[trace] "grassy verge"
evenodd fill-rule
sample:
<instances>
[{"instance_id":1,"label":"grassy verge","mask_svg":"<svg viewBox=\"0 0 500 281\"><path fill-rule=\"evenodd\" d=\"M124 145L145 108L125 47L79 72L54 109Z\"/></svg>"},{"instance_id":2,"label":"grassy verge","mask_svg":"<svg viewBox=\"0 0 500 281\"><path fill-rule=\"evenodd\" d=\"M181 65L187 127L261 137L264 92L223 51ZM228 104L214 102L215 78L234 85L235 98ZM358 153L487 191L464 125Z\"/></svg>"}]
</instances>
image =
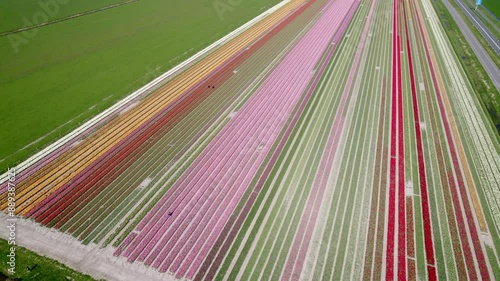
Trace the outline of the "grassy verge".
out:
<instances>
[{"instance_id":1,"label":"grassy verge","mask_svg":"<svg viewBox=\"0 0 500 281\"><path fill-rule=\"evenodd\" d=\"M484 1L483 5L487 8L498 17L500 17L500 3L499 1L495 1L487 0L488 1Z\"/></svg>"},{"instance_id":2,"label":"grassy verge","mask_svg":"<svg viewBox=\"0 0 500 281\"><path fill-rule=\"evenodd\" d=\"M445 31L450 41L455 52L458 56L460 62L464 68L467 75L483 108L488 114L493 125L497 131L497 138L499 137L500 131L500 95L494 86L491 80L464 37L461 31L447 9L441 1L433 0L432 4L437 13ZM475 36L481 41L482 37L480 36ZM474 32L476 28L472 28Z\"/></svg>"},{"instance_id":3,"label":"grassy verge","mask_svg":"<svg viewBox=\"0 0 500 281\"><path fill-rule=\"evenodd\" d=\"M85 275L74 270L55 260L42 256L23 247L16 247L16 259L15 274L11 276L8 272L9 265L7 263L8 259L7 256L10 252L10 246L5 239L0 239L0 264L1 262L0 271L0 279L2 279L2 274L11 278L15 278L15 280L52 280L50 281L64 280L87 281L96 280L88 275ZM31 270L27 270L29 266Z\"/></svg>"}]
</instances>

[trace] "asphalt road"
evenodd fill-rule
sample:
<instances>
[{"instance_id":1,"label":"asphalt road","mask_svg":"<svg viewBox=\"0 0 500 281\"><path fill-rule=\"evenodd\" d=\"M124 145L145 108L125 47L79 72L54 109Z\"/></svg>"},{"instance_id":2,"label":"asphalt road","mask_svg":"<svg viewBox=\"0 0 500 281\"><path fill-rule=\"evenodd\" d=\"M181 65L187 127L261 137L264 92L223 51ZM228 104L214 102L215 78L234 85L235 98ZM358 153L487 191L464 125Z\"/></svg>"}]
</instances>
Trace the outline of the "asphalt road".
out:
<instances>
[{"instance_id":1,"label":"asphalt road","mask_svg":"<svg viewBox=\"0 0 500 281\"><path fill-rule=\"evenodd\" d=\"M491 19L491 15L494 15L485 7L479 7L478 9L474 14L478 15L479 13L479 17L488 22L491 28L492 27L498 33L500 33L500 27ZM491 32L491 29L490 30ZM498 40L498 37L497 38Z\"/></svg>"},{"instance_id":2,"label":"asphalt road","mask_svg":"<svg viewBox=\"0 0 500 281\"><path fill-rule=\"evenodd\" d=\"M447 8L464 35L464 36L476 55L490 77L497 90L500 91L500 71L488 54L484 48L480 43L471 30L457 11L450 3L448 0L443 0L443 2ZM461 3L465 8L465 14L469 14L472 16L476 17L476 21L472 20L471 21L482 25L475 15L468 10L467 6L463 4L461 0L457 0L457 3ZM500 44L491 37L493 42L492 47L496 46L496 52L500 54ZM481 31L481 27L477 29Z\"/></svg>"},{"instance_id":3,"label":"asphalt road","mask_svg":"<svg viewBox=\"0 0 500 281\"><path fill-rule=\"evenodd\" d=\"M472 11L470 6L466 3L465 3L461 0L456 0L458 6L462 9L464 13L478 30L483 36L490 46L494 49L496 53L500 55L500 42L481 21L478 16L474 13Z\"/></svg>"}]
</instances>

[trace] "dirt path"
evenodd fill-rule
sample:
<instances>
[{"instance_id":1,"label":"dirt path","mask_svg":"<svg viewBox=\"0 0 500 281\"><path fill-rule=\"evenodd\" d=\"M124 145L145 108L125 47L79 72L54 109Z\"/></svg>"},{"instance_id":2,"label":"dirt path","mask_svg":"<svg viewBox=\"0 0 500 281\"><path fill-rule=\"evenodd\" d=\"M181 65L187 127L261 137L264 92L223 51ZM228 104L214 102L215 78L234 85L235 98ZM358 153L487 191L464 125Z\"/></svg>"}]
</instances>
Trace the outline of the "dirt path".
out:
<instances>
[{"instance_id":1,"label":"dirt path","mask_svg":"<svg viewBox=\"0 0 500 281\"><path fill-rule=\"evenodd\" d=\"M95 246L84 246L77 240L71 236L38 225L28 220L21 219L16 222L16 240L17 244L42 255L57 260L74 269L83 273L88 274L97 279L128 281L145 280L157 281L164 280L177 280L172 275L166 274L162 274L154 270L145 267L138 263L133 265L127 263L124 258L116 258L112 256L113 249L109 248L99 249ZM0 227L0 237L4 239L8 238L8 228ZM7 225L7 217L5 213L0 213L0 221L2 225Z\"/></svg>"}]
</instances>

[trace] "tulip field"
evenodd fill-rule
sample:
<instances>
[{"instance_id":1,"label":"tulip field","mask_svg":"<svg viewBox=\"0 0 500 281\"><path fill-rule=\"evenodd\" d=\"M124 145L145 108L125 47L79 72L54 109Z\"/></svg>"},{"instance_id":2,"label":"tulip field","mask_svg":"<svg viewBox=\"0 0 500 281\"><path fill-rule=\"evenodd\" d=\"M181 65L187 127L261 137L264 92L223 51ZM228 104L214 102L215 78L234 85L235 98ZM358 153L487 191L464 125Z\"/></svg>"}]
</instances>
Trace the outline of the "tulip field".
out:
<instances>
[{"instance_id":1,"label":"tulip field","mask_svg":"<svg viewBox=\"0 0 500 281\"><path fill-rule=\"evenodd\" d=\"M109 260L155 271L168 280L179 279L202 280L500 280L500 144L497 132L482 107L449 41L430 0L287 0L264 17L178 72L149 94L132 99L114 109L112 113L73 134L18 171L16 190L16 215L41 226L71 235L84 246L107 250ZM1 209L7 209L7 185L5 181L0 188Z\"/></svg>"}]
</instances>

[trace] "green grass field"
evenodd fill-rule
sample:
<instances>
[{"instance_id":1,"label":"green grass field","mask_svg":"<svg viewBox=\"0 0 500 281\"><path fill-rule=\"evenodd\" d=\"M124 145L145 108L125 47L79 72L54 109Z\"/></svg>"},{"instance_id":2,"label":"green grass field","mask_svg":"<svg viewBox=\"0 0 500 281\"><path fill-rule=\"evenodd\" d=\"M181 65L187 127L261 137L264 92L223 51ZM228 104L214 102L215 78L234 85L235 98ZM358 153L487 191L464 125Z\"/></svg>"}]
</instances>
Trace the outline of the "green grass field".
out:
<instances>
[{"instance_id":1,"label":"green grass field","mask_svg":"<svg viewBox=\"0 0 500 281\"><path fill-rule=\"evenodd\" d=\"M18 163L104 109L172 67L223 36L278 2L280 0L263 0L243 1L234 7L225 0L174 1L156 0L142 0L130 4L13 35L0 37L0 96L2 100L0 107L0 130L2 137L0 141L0 170ZM95 8L96 2L91 0L87 6ZM219 10L214 7L215 2L219 4ZM14 1L6 1L15 7Z\"/></svg>"},{"instance_id":2,"label":"green grass field","mask_svg":"<svg viewBox=\"0 0 500 281\"><path fill-rule=\"evenodd\" d=\"M0 2L0 32L1 33L38 24L63 18L77 14L97 9L118 3L124 2L127 0L88 0L84 1L78 0L66 0L62 1L54 0L43 1L37 0L5 0Z\"/></svg>"},{"instance_id":3,"label":"green grass field","mask_svg":"<svg viewBox=\"0 0 500 281\"><path fill-rule=\"evenodd\" d=\"M16 259L15 274L11 275L8 273L7 256L10 252L10 246L5 239L0 239L0 280L3 280L2 275L24 281L29 280L64 280L87 281L95 280L91 277L75 271L56 261L43 256L41 256L33 252L22 247L17 247L16 254ZM31 271L29 271L27 267L31 267Z\"/></svg>"},{"instance_id":4,"label":"green grass field","mask_svg":"<svg viewBox=\"0 0 500 281\"><path fill-rule=\"evenodd\" d=\"M482 5L486 7L493 13L498 17L500 18L500 2L496 0L483 0Z\"/></svg>"}]
</instances>

